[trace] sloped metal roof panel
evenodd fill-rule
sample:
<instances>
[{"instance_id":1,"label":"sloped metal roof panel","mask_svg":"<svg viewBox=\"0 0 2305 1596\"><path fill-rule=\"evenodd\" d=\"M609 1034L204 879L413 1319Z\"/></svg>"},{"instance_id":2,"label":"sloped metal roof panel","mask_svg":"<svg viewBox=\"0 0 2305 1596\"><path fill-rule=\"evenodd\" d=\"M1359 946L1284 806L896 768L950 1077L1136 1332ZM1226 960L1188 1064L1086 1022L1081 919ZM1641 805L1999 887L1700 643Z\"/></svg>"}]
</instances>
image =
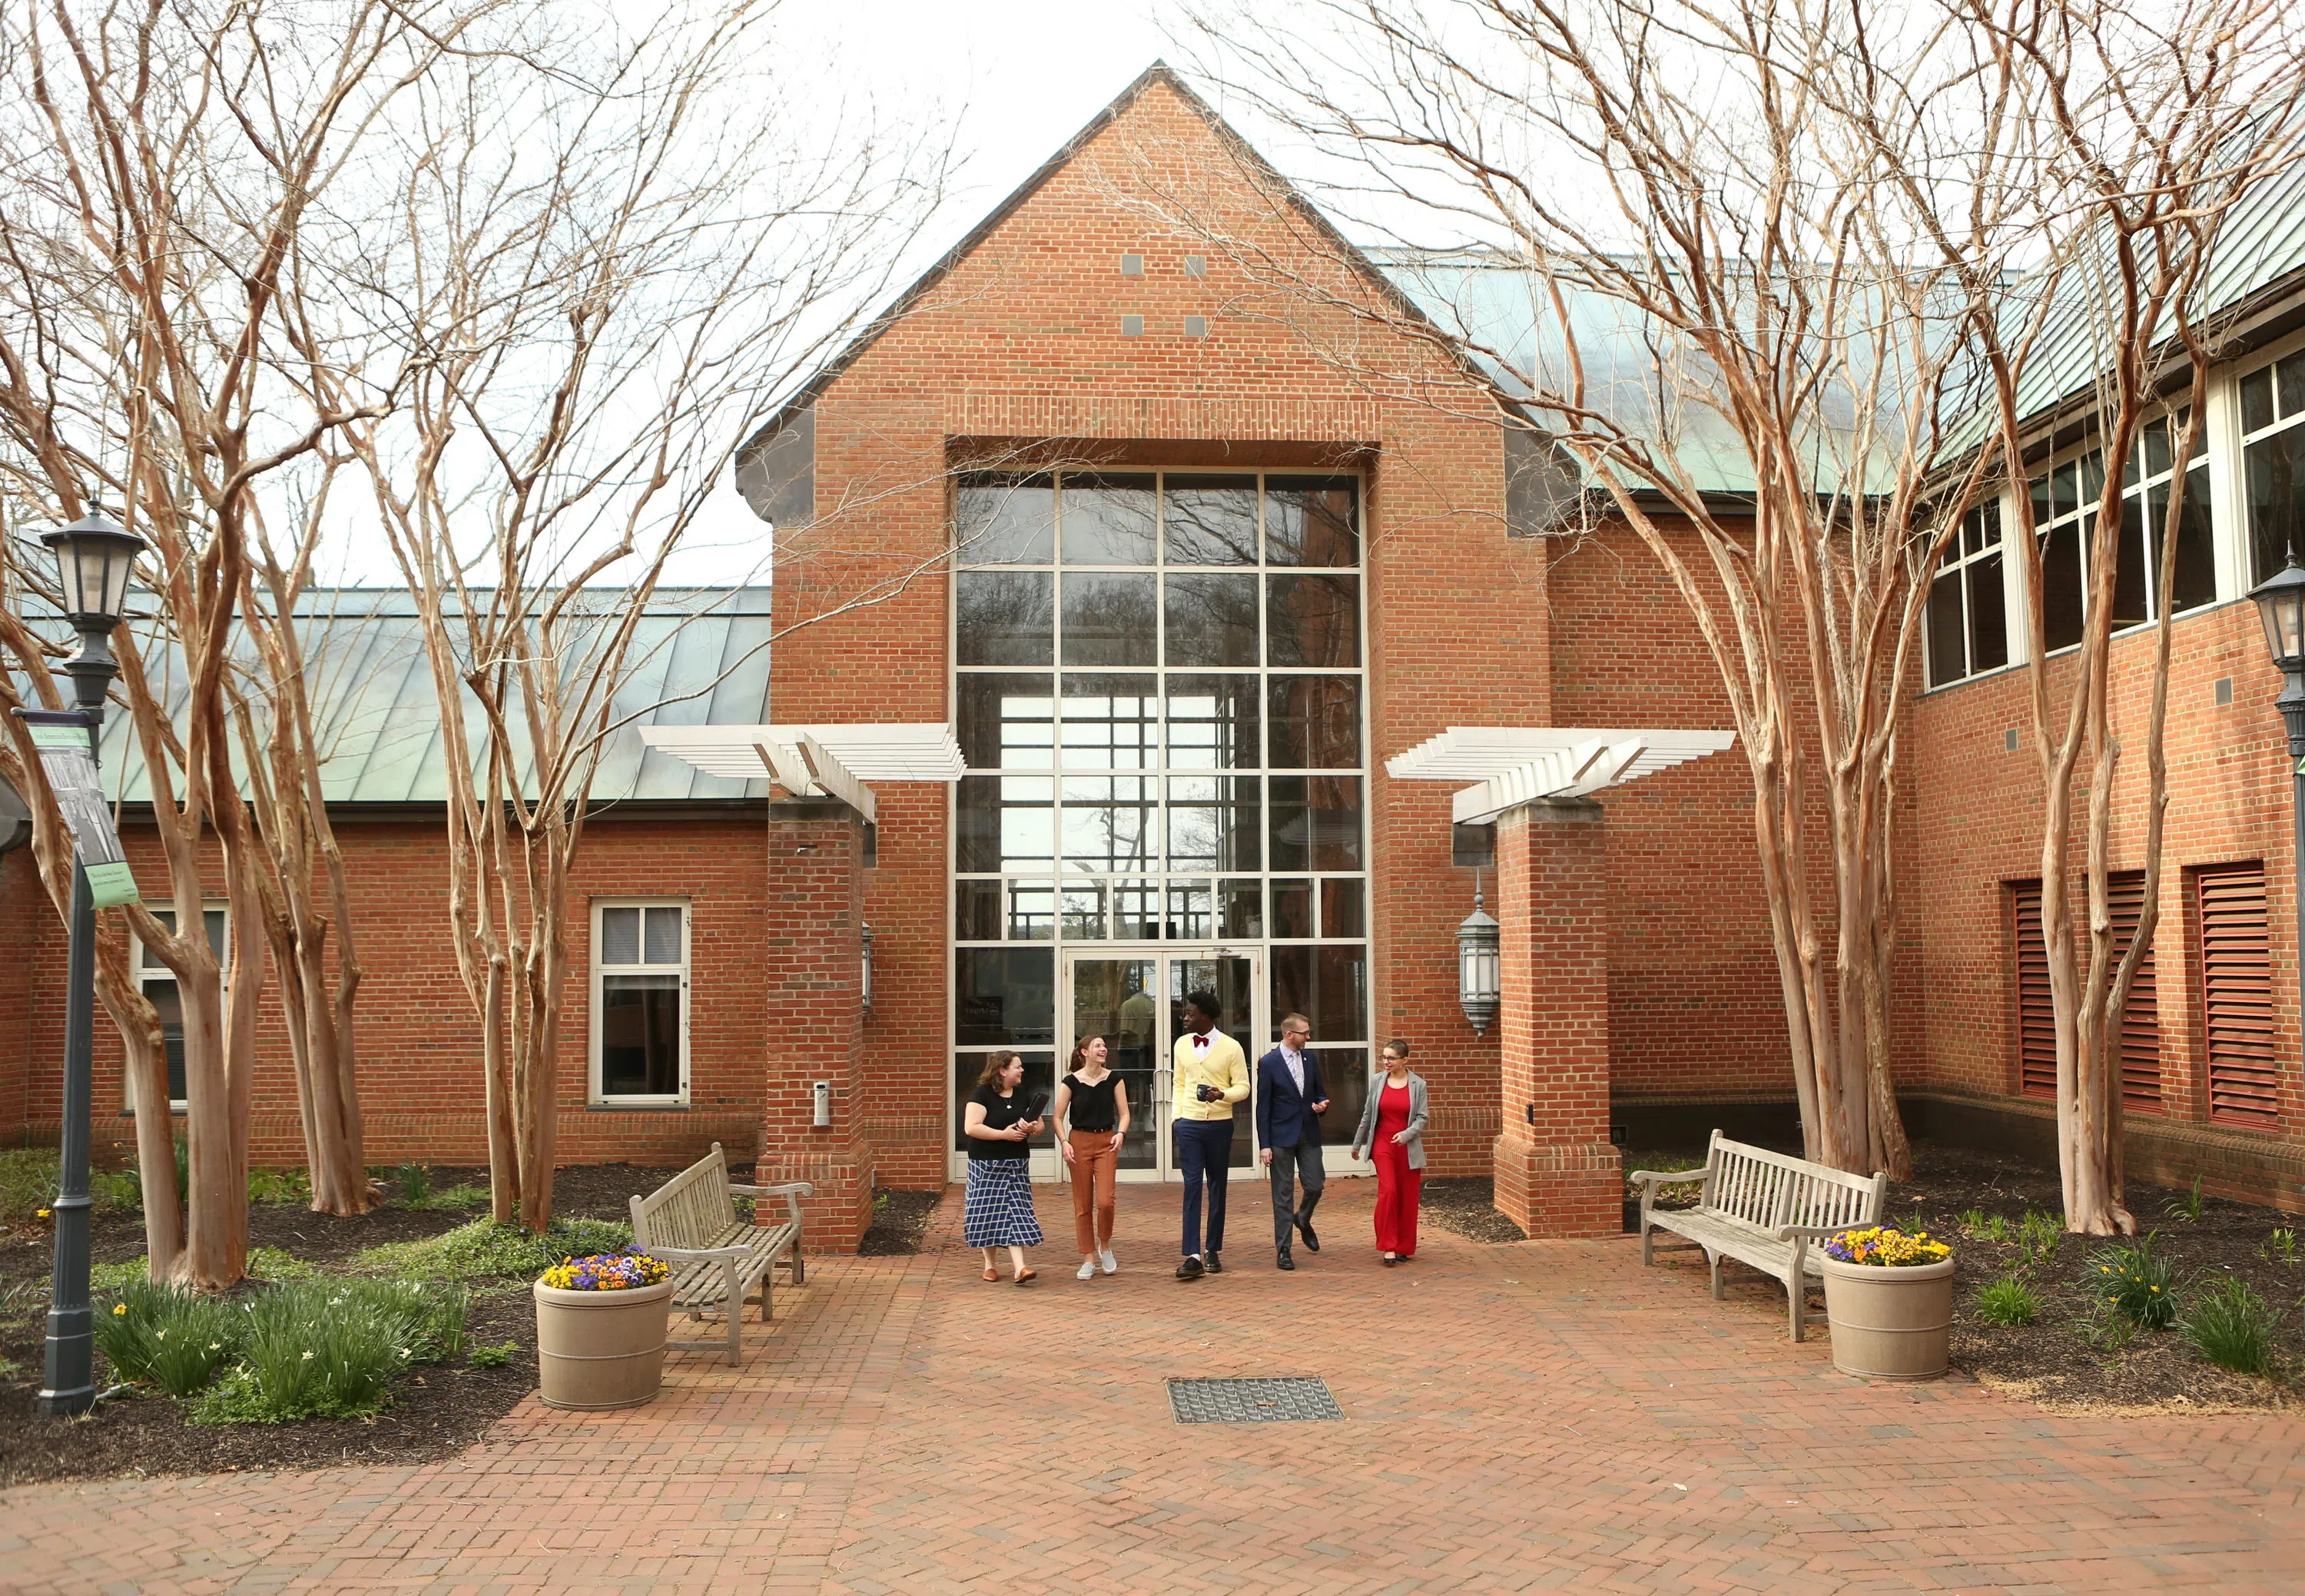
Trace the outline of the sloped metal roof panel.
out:
<instances>
[{"instance_id":1,"label":"sloped metal roof panel","mask_svg":"<svg viewBox=\"0 0 2305 1596\"><path fill-rule=\"evenodd\" d=\"M331 803L395 804L443 802L447 789L436 695L413 602L404 592L349 589L310 592L298 609L317 739L323 751L322 789ZM651 596L616 708L616 720L591 795L596 802L765 798L768 782L712 775L643 746L640 729L651 724L692 725L724 719L757 723L767 714L770 624L768 588L666 589ZM149 788L131 721L116 710L106 720L102 747L107 792L127 802L149 801ZM147 625L137 640L157 696L180 717L187 693L181 656ZM468 746L476 760L486 758L489 733L478 700L463 694ZM247 682L259 721L269 711L245 639L234 639L234 656L251 671ZM511 741L524 780L533 789L525 724L515 723ZM53 636L67 631L61 619L35 618L36 629ZM600 640L594 634L572 653L583 659Z\"/></svg>"}]
</instances>

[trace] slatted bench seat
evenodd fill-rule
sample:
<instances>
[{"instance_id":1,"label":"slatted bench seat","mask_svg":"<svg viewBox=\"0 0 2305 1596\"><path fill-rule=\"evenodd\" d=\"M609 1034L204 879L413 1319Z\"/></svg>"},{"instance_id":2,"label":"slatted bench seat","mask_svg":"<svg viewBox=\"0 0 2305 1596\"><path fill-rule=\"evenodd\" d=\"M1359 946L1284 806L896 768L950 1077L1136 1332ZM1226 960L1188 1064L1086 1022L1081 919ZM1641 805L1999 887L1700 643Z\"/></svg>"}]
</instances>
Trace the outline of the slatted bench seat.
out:
<instances>
[{"instance_id":1,"label":"slatted bench seat","mask_svg":"<svg viewBox=\"0 0 2305 1596\"><path fill-rule=\"evenodd\" d=\"M673 1305L698 1322L719 1315L726 1320L726 1338L667 1342L668 1348L725 1349L729 1365L741 1364L740 1318L743 1302L757 1289L762 1324L772 1319L771 1279L776 1264L782 1262L794 1286L805 1284L800 1199L813 1192L807 1182L762 1186L731 1182L721 1143L715 1142L709 1154L649 1195L630 1199L635 1244L674 1267ZM780 1222L758 1224L739 1219L734 1199L783 1197L787 1216Z\"/></svg>"},{"instance_id":2,"label":"slatted bench seat","mask_svg":"<svg viewBox=\"0 0 2305 1596\"><path fill-rule=\"evenodd\" d=\"M1663 1250L1704 1250L1710 1262L1713 1296L1723 1298L1722 1260L1732 1258L1782 1282L1788 1293L1791 1340L1802 1341L1812 1315L1807 1310L1805 1276L1823 1276L1819 1256L1810 1244L1848 1229L1877 1225L1886 1194L1887 1174L1857 1175L1727 1139L1715 1129L1703 1168L1677 1172L1637 1171L1629 1178L1640 1187L1640 1231L1643 1265L1653 1263L1653 1229L1688 1237L1686 1242L1664 1244ZM1700 1200L1693 1210L1658 1209L1654 1207L1659 1187L1702 1183Z\"/></svg>"}]
</instances>

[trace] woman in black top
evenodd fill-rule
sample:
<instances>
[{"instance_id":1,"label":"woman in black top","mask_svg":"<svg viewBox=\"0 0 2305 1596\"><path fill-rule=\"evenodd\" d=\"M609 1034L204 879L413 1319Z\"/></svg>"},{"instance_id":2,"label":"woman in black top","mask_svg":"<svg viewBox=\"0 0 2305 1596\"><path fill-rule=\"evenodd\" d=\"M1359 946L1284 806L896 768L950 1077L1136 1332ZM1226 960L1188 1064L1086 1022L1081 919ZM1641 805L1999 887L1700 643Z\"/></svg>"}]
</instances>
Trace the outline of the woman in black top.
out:
<instances>
[{"instance_id":1,"label":"woman in black top","mask_svg":"<svg viewBox=\"0 0 2305 1596\"><path fill-rule=\"evenodd\" d=\"M1028 1109L1018 1089L1025 1071L1022 1060L1011 1051L991 1053L966 1105L964 1125L968 1157L964 1213L965 1242L983 1251L983 1280L998 1280L992 1249L1005 1246L1011 1258L1016 1283L1022 1286L1038 1276L1025 1263L1023 1249L1043 1240L1033 1205L1029 1172L1029 1139L1042 1128L1042 1120L1024 1118Z\"/></svg>"},{"instance_id":2,"label":"woman in black top","mask_svg":"<svg viewBox=\"0 0 2305 1596\"><path fill-rule=\"evenodd\" d=\"M1090 1280L1100 1264L1107 1276L1117 1271L1117 1260L1110 1247L1115 1218L1117 1157L1131 1120L1125 1083L1107 1068L1108 1044L1102 1036L1089 1036L1076 1045L1067 1073L1058 1089L1053 1116L1063 1131L1059 1142L1072 1180L1076 1242L1083 1259L1076 1278Z\"/></svg>"}]
</instances>

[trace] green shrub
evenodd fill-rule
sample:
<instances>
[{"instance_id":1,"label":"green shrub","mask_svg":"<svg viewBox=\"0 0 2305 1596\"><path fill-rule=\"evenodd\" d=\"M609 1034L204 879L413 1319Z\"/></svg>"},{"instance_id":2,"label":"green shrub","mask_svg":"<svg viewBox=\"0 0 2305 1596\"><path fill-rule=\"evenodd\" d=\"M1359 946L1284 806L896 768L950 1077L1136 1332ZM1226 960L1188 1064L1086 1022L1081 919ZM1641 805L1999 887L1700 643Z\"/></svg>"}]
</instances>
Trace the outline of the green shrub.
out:
<instances>
[{"instance_id":1,"label":"green shrub","mask_svg":"<svg viewBox=\"0 0 2305 1596\"><path fill-rule=\"evenodd\" d=\"M2010 1226L2006 1216L1999 1214L1987 1216L1980 1209L1973 1208L1961 1215L1959 1223L1963 1234L1969 1240L2004 1242L2010 1239Z\"/></svg>"},{"instance_id":2,"label":"green shrub","mask_svg":"<svg viewBox=\"0 0 2305 1596\"><path fill-rule=\"evenodd\" d=\"M542 1236L533 1235L515 1225L500 1225L489 1219L475 1220L437 1237L385 1245L361 1252L353 1262L357 1269L413 1280L532 1279L565 1258L623 1250L633 1239L628 1225L583 1218L556 1218Z\"/></svg>"},{"instance_id":3,"label":"green shrub","mask_svg":"<svg viewBox=\"0 0 2305 1596\"><path fill-rule=\"evenodd\" d=\"M2094 1293L2127 1321L2139 1327L2165 1329L2173 1322L2178 1310L2173 1266L2155 1251L2152 1233L2126 1242L2100 1246L2089 1257L2090 1272L2086 1282Z\"/></svg>"},{"instance_id":4,"label":"green shrub","mask_svg":"<svg viewBox=\"0 0 2305 1596\"><path fill-rule=\"evenodd\" d=\"M396 1190L396 1200L403 1206L413 1208L425 1208L431 1191L432 1173L429 1165L413 1161L406 1161L394 1166L388 1175Z\"/></svg>"},{"instance_id":5,"label":"green shrub","mask_svg":"<svg viewBox=\"0 0 2305 1596\"><path fill-rule=\"evenodd\" d=\"M91 1264L90 1286L92 1295L115 1296L137 1283L146 1281L149 1276L147 1258L140 1257L124 1262Z\"/></svg>"},{"instance_id":6,"label":"green shrub","mask_svg":"<svg viewBox=\"0 0 2305 1596\"><path fill-rule=\"evenodd\" d=\"M9 1324L44 1313L47 1300L48 1283L41 1280L27 1279L10 1282L0 1287L0 1324Z\"/></svg>"},{"instance_id":7,"label":"green shrub","mask_svg":"<svg viewBox=\"0 0 2305 1596\"><path fill-rule=\"evenodd\" d=\"M274 1206L309 1204L312 1196L309 1172L302 1168L285 1169L251 1168L248 1175L248 1192L250 1203Z\"/></svg>"},{"instance_id":8,"label":"green shrub","mask_svg":"<svg viewBox=\"0 0 2305 1596\"><path fill-rule=\"evenodd\" d=\"M140 1165L132 1162L121 1170L110 1173L106 1178L108 1191L115 1205L124 1209L141 1209L143 1203ZM185 1138L179 1134L174 1142L176 1188L180 1200L189 1186L189 1146Z\"/></svg>"},{"instance_id":9,"label":"green shrub","mask_svg":"<svg viewBox=\"0 0 2305 1596\"><path fill-rule=\"evenodd\" d=\"M95 1341L120 1380L153 1384L174 1397L188 1397L205 1387L217 1368L231 1359L241 1327L234 1313L217 1299L202 1296L171 1284L142 1281L127 1285L110 1304L99 1304L95 1325Z\"/></svg>"},{"instance_id":10,"label":"green shrub","mask_svg":"<svg viewBox=\"0 0 2305 1596\"><path fill-rule=\"evenodd\" d=\"M488 1188L474 1183L459 1183L428 1192L419 1199L406 1202L404 1206L421 1211L466 1211L487 1204L491 1197Z\"/></svg>"},{"instance_id":11,"label":"green shrub","mask_svg":"<svg viewBox=\"0 0 2305 1596\"><path fill-rule=\"evenodd\" d=\"M2269 1306L2241 1279L2222 1276L2193 1294L2179 1323L2187 1340L2210 1361L2238 1373L2265 1374L2271 1361L2274 1314Z\"/></svg>"},{"instance_id":12,"label":"green shrub","mask_svg":"<svg viewBox=\"0 0 2305 1596\"><path fill-rule=\"evenodd\" d=\"M283 1250L270 1247L257 1247L249 1253L246 1270L249 1276L258 1280L275 1283L313 1278L320 1273L317 1266L297 1259Z\"/></svg>"},{"instance_id":13,"label":"green shrub","mask_svg":"<svg viewBox=\"0 0 2305 1596\"><path fill-rule=\"evenodd\" d=\"M1977 1293L1973 1303L1979 1317L1992 1323L2012 1327L2030 1326L2038 1317L2041 1304L2037 1293L2013 1274L1983 1287Z\"/></svg>"},{"instance_id":14,"label":"green shrub","mask_svg":"<svg viewBox=\"0 0 2305 1596\"><path fill-rule=\"evenodd\" d=\"M2200 1188L2200 1179L2197 1176L2189 1192L2181 1192L2171 1197L2164 1206L2172 1217L2188 1223L2200 1220L2204 1211L2204 1203Z\"/></svg>"},{"instance_id":15,"label":"green shrub","mask_svg":"<svg viewBox=\"0 0 2305 1596\"><path fill-rule=\"evenodd\" d=\"M2136 1333L2138 1326L2116 1310L2108 1299L2095 1302L2090 1311L2072 1323L2074 1331L2093 1350L2102 1354L2117 1354L2126 1347Z\"/></svg>"},{"instance_id":16,"label":"green shrub","mask_svg":"<svg viewBox=\"0 0 2305 1596\"><path fill-rule=\"evenodd\" d=\"M2054 1259L2064 1233L2063 1224L2058 1216L2037 1210L2029 1210L2019 1223L2017 1236L2024 1264L2029 1267L2047 1263Z\"/></svg>"},{"instance_id":17,"label":"green shrub","mask_svg":"<svg viewBox=\"0 0 2305 1596\"><path fill-rule=\"evenodd\" d=\"M100 1210L123 1210L141 1209L141 1179L130 1170L97 1170L90 1173L90 1192Z\"/></svg>"},{"instance_id":18,"label":"green shrub","mask_svg":"<svg viewBox=\"0 0 2305 1596\"><path fill-rule=\"evenodd\" d=\"M463 1353L468 1298L464 1292L402 1281L312 1279L276 1285L250 1301L242 1310L240 1366L200 1398L189 1418L196 1423L276 1422L307 1417L361 1417L384 1406L392 1378L413 1363L438 1361Z\"/></svg>"},{"instance_id":19,"label":"green shrub","mask_svg":"<svg viewBox=\"0 0 2305 1596\"><path fill-rule=\"evenodd\" d=\"M49 1207L57 1193L59 1182L58 1158L54 1152L39 1148L20 1148L0 1153L0 1225L15 1225L31 1221L39 1209Z\"/></svg>"},{"instance_id":20,"label":"green shrub","mask_svg":"<svg viewBox=\"0 0 2305 1596\"><path fill-rule=\"evenodd\" d=\"M490 1369L506 1366L519 1350L519 1344L513 1340L500 1344L475 1346L471 1352L470 1365L476 1369Z\"/></svg>"}]
</instances>

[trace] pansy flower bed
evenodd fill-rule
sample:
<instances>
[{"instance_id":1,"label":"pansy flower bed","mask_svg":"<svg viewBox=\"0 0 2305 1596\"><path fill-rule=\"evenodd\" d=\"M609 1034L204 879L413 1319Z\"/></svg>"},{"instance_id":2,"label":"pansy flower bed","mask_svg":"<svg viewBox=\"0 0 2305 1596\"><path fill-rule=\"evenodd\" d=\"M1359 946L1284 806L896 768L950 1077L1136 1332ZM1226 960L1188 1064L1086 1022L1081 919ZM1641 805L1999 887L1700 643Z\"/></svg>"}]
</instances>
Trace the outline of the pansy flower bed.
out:
<instances>
[{"instance_id":1,"label":"pansy flower bed","mask_svg":"<svg viewBox=\"0 0 2305 1596\"><path fill-rule=\"evenodd\" d=\"M1907 1233L1892 1227L1875 1226L1842 1233L1825 1241L1825 1255L1844 1264L1892 1267L1925 1266L1938 1263L1952 1255L1951 1247L1931 1239L1926 1230Z\"/></svg>"},{"instance_id":2,"label":"pansy flower bed","mask_svg":"<svg viewBox=\"0 0 2305 1596\"><path fill-rule=\"evenodd\" d=\"M636 1289L659 1284L670 1277L669 1265L634 1246L622 1251L565 1259L562 1263L545 1270L540 1283L550 1289L581 1291L615 1291Z\"/></svg>"}]
</instances>

